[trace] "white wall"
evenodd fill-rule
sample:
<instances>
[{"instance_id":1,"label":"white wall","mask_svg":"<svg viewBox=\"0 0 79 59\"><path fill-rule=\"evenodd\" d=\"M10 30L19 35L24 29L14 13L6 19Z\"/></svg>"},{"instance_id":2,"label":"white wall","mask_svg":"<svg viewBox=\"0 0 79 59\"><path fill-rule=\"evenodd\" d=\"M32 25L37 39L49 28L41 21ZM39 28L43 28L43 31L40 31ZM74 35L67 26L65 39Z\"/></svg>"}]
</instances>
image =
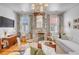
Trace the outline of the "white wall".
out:
<instances>
[{"instance_id":1,"label":"white wall","mask_svg":"<svg viewBox=\"0 0 79 59\"><path fill-rule=\"evenodd\" d=\"M77 6L76 6L73 8L64 13L64 32L69 36L71 36L72 40L78 43L79 43L79 38L78 40L79 36L79 30L77 29L73 29L73 20L79 18L79 5ZM68 24L70 22L71 24L70 28Z\"/></svg>"},{"instance_id":2,"label":"white wall","mask_svg":"<svg viewBox=\"0 0 79 59\"><path fill-rule=\"evenodd\" d=\"M15 23L14 28L10 27L6 28L7 27L0 27L0 37L2 37L4 32L5 31L9 33L7 34L9 34L14 31L15 31L16 27L16 14L13 12L14 11L10 9L10 8L2 6L0 6L0 16L3 16L9 18L13 20L15 20Z\"/></svg>"},{"instance_id":3,"label":"white wall","mask_svg":"<svg viewBox=\"0 0 79 59\"><path fill-rule=\"evenodd\" d=\"M0 6L0 16L2 16L15 20L16 18L15 14L14 14L13 10L10 9L10 8L2 6Z\"/></svg>"}]
</instances>

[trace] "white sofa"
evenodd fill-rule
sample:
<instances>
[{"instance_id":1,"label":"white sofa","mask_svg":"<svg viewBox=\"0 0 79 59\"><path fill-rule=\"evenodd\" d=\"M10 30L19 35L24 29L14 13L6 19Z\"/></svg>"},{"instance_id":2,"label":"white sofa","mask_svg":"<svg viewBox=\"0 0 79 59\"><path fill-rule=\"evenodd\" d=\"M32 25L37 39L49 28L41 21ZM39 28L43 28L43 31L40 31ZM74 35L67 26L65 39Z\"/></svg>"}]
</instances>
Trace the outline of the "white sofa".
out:
<instances>
[{"instance_id":1,"label":"white sofa","mask_svg":"<svg viewBox=\"0 0 79 59\"><path fill-rule=\"evenodd\" d=\"M56 38L56 42L64 51L65 52L68 54L79 54L78 51L79 53L79 44L71 40L65 40L58 38Z\"/></svg>"}]
</instances>

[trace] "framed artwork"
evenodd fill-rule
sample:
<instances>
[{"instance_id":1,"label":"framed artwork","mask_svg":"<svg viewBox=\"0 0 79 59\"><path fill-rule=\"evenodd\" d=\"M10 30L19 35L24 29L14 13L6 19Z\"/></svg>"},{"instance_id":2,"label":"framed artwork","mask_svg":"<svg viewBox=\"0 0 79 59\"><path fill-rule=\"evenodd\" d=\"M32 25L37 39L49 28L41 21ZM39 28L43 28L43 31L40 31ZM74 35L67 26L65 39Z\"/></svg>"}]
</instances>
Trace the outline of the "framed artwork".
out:
<instances>
[{"instance_id":1,"label":"framed artwork","mask_svg":"<svg viewBox=\"0 0 79 59\"><path fill-rule=\"evenodd\" d=\"M74 20L73 23L73 28L75 29L79 29L79 18L78 18Z\"/></svg>"},{"instance_id":2,"label":"framed artwork","mask_svg":"<svg viewBox=\"0 0 79 59\"><path fill-rule=\"evenodd\" d=\"M74 23L77 23L77 19L76 20L75 18Z\"/></svg>"},{"instance_id":3,"label":"framed artwork","mask_svg":"<svg viewBox=\"0 0 79 59\"><path fill-rule=\"evenodd\" d=\"M71 23L69 22L68 24L70 28L71 24Z\"/></svg>"},{"instance_id":4,"label":"framed artwork","mask_svg":"<svg viewBox=\"0 0 79 59\"><path fill-rule=\"evenodd\" d=\"M79 17L77 20L78 24L79 22Z\"/></svg>"},{"instance_id":5,"label":"framed artwork","mask_svg":"<svg viewBox=\"0 0 79 59\"><path fill-rule=\"evenodd\" d=\"M76 29L77 29L77 25L74 25L73 28Z\"/></svg>"},{"instance_id":6,"label":"framed artwork","mask_svg":"<svg viewBox=\"0 0 79 59\"><path fill-rule=\"evenodd\" d=\"M79 25L77 27L79 30Z\"/></svg>"}]
</instances>

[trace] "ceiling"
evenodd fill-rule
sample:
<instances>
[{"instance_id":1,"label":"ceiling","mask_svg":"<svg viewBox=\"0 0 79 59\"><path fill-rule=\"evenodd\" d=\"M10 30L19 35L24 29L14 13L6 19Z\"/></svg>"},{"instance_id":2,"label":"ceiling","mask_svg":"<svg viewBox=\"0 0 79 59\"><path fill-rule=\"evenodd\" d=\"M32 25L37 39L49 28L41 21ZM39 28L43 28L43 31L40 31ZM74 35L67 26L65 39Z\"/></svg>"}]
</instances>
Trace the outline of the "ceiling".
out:
<instances>
[{"instance_id":1,"label":"ceiling","mask_svg":"<svg viewBox=\"0 0 79 59\"><path fill-rule=\"evenodd\" d=\"M78 3L48 3L48 6L46 10L44 11L48 13L59 14L69 10L72 8L73 8L78 5L79 5ZM27 12L32 12L32 3L0 3L0 5L5 7L9 8L18 13Z\"/></svg>"},{"instance_id":2,"label":"ceiling","mask_svg":"<svg viewBox=\"0 0 79 59\"><path fill-rule=\"evenodd\" d=\"M49 13L58 14L63 13L79 5L78 3L57 3L53 4L49 4L47 12Z\"/></svg>"}]
</instances>

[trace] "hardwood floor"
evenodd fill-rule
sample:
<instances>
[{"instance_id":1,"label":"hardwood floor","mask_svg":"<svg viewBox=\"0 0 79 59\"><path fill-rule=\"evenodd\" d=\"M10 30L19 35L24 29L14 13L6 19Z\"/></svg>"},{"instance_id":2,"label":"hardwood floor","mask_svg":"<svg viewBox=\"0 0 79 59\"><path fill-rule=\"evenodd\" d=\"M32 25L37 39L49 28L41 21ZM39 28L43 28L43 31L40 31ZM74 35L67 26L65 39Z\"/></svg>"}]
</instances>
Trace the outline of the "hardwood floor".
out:
<instances>
[{"instance_id":1,"label":"hardwood floor","mask_svg":"<svg viewBox=\"0 0 79 59\"><path fill-rule=\"evenodd\" d=\"M20 50L19 49L17 44L16 44L14 45L9 48L0 50L0 55L7 55L12 52Z\"/></svg>"},{"instance_id":2,"label":"hardwood floor","mask_svg":"<svg viewBox=\"0 0 79 59\"><path fill-rule=\"evenodd\" d=\"M9 48L4 49L0 50L0 55L7 55L12 52L16 52L19 51L19 48L17 43L15 44ZM20 43L22 44L20 45L25 45L26 43L26 41L24 41Z\"/></svg>"},{"instance_id":3,"label":"hardwood floor","mask_svg":"<svg viewBox=\"0 0 79 59\"><path fill-rule=\"evenodd\" d=\"M62 48L57 44L56 47L56 53L59 54L66 54Z\"/></svg>"},{"instance_id":4,"label":"hardwood floor","mask_svg":"<svg viewBox=\"0 0 79 59\"><path fill-rule=\"evenodd\" d=\"M16 52L20 50L19 49L17 42L16 44L12 46L9 48L0 50L0 55L7 55L12 52ZM62 48L58 45L56 45L56 53L59 54L65 54L65 53ZM24 42L20 43L23 45L26 43Z\"/></svg>"}]
</instances>

